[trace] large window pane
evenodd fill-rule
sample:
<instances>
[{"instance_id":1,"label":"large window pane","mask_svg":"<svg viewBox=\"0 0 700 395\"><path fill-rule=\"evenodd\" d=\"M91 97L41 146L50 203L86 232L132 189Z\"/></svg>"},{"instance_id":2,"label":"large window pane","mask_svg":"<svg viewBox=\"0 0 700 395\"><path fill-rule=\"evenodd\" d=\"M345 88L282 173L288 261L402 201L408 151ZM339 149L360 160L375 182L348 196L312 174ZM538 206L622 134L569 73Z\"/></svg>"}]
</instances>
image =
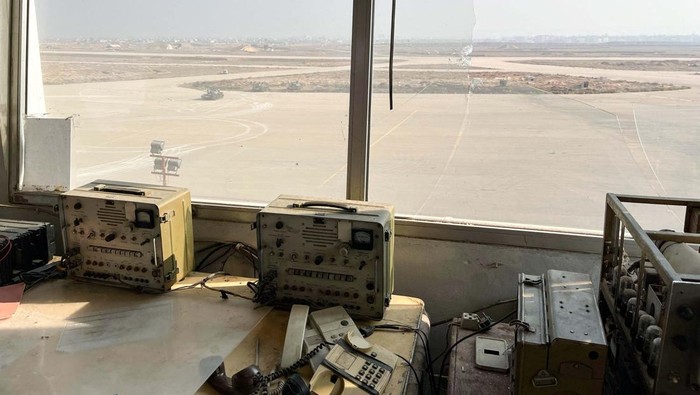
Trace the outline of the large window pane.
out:
<instances>
[{"instance_id":1,"label":"large window pane","mask_svg":"<svg viewBox=\"0 0 700 395\"><path fill-rule=\"evenodd\" d=\"M234 2L222 0L188 1L64 1L36 0L46 107L50 114L76 115L76 142L74 146L78 184L99 178L161 184L162 176L153 173L174 173L178 161L162 162L150 154L152 140L164 141L162 155L182 159L176 175L166 175L166 184L190 187L195 198L232 201L267 202L282 193L343 197L345 193L345 172L347 145L347 123L352 2L323 0Z\"/></svg>"},{"instance_id":2,"label":"large window pane","mask_svg":"<svg viewBox=\"0 0 700 395\"><path fill-rule=\"evenodd\" d=\"M428 3L416 1L399 2L397 13L394 111L389 111L387 93L387 48L388 5L378 10L375 62L370 179L370 199L395 202L398 212L408 215L457 218L567 228L602 230L605 192L650 195L700 197L700 185L694 181L700 174L700 84L700 36L695 35L700 7L695 1L677 1L672 8L659 1L645 3L592 1L581 4L554 1L506 2L441 0ZM671 208L641 218L648 228L681 228L683 214Z\"/></svg>"}]
</instances>

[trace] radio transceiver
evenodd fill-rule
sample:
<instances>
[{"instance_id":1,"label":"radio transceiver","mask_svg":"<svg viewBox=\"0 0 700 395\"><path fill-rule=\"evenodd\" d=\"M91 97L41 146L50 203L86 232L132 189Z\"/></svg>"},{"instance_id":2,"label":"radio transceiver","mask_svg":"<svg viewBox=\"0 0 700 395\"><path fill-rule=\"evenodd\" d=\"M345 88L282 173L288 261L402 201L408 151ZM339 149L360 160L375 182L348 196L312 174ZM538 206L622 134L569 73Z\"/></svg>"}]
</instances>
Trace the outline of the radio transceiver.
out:
<instances>
[{"instance_id":1,"label":"radio transceiver","mask_svg":"<svg viewBox=\"0 0 700 395\"><path fill-rule=\"evenodd\" d=\"M309 198L282 195L258 213L256 224L260 262L259 302L284 304L307 303L314 309L338 305L343 306L351 316L378 319L382 318L393 291L393 238L394 215L392 206L365 202L340 200L320 201Z\"/></svg>"},{"instance_id":2,"label":"radio transceiver","mask_svg":"<svg viewBox=\"0 0 700 395\"><path fill-rule=\"evenodd\" d=\"M168 291L172 285L192 270L194 262L190 192L186 188L167 187L108 181L96 181L82 187L77 188L62 195L62 206L69 276L75 279L125 287L138 287L144 290L159 292Z\"/></svg>"}]
</instances>

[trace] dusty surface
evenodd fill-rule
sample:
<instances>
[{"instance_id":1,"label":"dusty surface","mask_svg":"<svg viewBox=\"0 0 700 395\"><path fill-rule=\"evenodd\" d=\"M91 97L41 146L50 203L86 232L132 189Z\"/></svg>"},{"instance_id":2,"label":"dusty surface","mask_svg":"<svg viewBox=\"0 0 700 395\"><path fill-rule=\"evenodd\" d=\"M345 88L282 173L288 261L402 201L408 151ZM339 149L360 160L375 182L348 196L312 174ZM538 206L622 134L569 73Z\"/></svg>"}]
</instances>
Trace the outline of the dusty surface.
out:
<instances>
[{"instance_id":1,"label":"dusty surface","mask_svg":"<svg viewBox=\"0 0 700 395\"><path fill-rule=\"evenodd\" d=\"M622 59L610 60L597 59L572 61L564 60L554 60L541 59L537 60L532 60L522 61L522 63L531 64L560 66L571 67L596 68L606 69L625 70L665 71L684 71L695 72L700 71L700 61L695 59L683 60L676 59L654 60L626 60Z\"/></svg>"}]
</instances>

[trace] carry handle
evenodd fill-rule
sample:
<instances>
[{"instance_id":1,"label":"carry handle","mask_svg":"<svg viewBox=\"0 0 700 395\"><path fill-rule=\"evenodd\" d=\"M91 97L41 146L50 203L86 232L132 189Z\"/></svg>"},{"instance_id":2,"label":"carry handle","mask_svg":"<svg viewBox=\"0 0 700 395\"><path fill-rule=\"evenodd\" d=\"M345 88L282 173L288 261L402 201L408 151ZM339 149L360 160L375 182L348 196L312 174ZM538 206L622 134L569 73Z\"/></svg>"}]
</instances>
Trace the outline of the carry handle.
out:
<instances>
[{"instance_id":1,"label":"carry handle","mask_svg":"<svg viewBox=\"0 0 700 395\"><path fill-rule=\"evenodd\" d=\"M117 193L130 195L141 196L145 196L145 192L139 189L123 187L112 186L108 186L104 184L101 184L94 186L93 190L98 191L112 193Z\"/></svg>"},{"instance_id":2,"label":"carry handle","mask_svg":"<svg viewBox=\"0 0 700 395\"><path fill-rule=\"evenodd\" d=\"M300 204L296 203L292 204L292 208L306 208L317 207L334 208L339 209L345 211L349 213L357 213L357 208L352 207L345 205L337 203L324 202L318 201L309 201Z\"/></svg>"}]
</instances>

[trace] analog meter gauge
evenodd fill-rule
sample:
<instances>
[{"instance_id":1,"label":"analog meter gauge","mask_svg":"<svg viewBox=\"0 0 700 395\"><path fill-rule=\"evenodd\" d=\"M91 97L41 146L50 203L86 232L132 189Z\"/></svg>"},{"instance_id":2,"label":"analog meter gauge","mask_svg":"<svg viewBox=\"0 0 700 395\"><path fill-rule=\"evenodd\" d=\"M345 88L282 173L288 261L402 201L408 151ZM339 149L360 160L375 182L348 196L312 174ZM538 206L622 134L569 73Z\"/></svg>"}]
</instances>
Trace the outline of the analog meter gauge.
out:
<instances>
[{"instance_id":1,"label":"analog meter gauge","mask_svg":"<svg viewBox=\"0 0 700 395\"><path fill-rule=\"evenodd\" d=\"M358 229L354 229L352 232L352 248L360 250L373 250L373 234L372 230Z\"/></svg>"}]
</instances>

